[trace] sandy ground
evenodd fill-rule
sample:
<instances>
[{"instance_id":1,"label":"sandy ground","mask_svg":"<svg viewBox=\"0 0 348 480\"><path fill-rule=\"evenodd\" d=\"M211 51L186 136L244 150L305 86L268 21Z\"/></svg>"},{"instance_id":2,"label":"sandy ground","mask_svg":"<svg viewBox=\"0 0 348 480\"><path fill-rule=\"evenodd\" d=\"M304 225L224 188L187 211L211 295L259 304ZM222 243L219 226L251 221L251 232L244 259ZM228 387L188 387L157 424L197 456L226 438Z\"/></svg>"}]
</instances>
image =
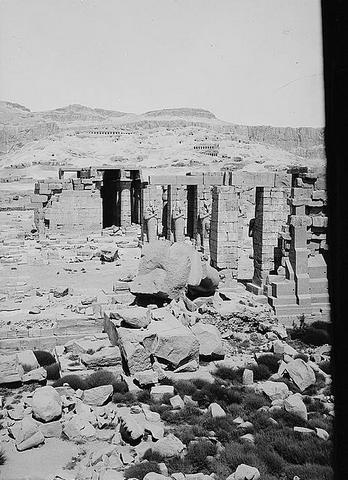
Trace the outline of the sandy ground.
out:
<instances>
[{"instance_id":1,"label":"sandy ground","mask_svg":"<svg viewBox=\"0 0 348 480\"><path fill-rule=\"evenodd\" d=\"M0 468L0 480L24 480L28 478L32 480L37 479L48 480L54 476L57 471L70 462L73 456L78 454L78 448L74 443L55 438L47 438L44 445L22 452L17 451L15 445L11 442L3 443L2 447L4 448L7 459L6 464Z\"/></svg>"}]
</instances>

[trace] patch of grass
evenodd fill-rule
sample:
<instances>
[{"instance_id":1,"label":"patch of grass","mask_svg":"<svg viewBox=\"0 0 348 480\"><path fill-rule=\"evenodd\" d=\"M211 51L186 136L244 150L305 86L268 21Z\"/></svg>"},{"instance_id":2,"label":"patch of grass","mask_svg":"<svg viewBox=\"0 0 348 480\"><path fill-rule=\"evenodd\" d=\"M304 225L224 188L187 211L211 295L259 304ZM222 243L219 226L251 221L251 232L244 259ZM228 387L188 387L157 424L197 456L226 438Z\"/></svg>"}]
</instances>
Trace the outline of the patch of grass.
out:
<instances>
[{"instance_id":1,"label":"patch of grass","mask_svg":"<svg viewBox=\"0 0 348 480\"><path fill-rule=\"evenodd\" d=\"M263 406L270 406L271 402L262 394L258 394L253 392L249 392L244 395L243 396L243 406L245 411L247 412L251 412L256 410L262 407Z\"/></svg>"},{"instance_id":2,"label":"patch of grass","mask_svg":"<svg viewBox=\"0 0 348 480\"><path fill-rule=\"evenodd\" d=\"M45 366L44 367L47 373L47 379L50 380L58 380L60 377L60 372L59 365L56 361L55 363Z\"/></svg>"},{"instance_id":3,"label":"patch of grass","mask_svg":"<svg viewBox=\"0 0 348 480\"><path fill-rule=\"evenodd\" d=\"M237 425L233 423L234 416L226 415L226 417L218 418L214 418L207 416L202 417L199 424L207 431L214 431L217 439L223 444L227 442L232 439L239 438L237 437L241 434L240 430L237 430Z\"/></svg>"},{"instance_id":4,"label":"patch of grass","mask_svg":"<svg viewBox=\"0 0 348 480\"><path fill-rule=\"evenodd\" d=\"M57 362L54 356L50 353L46 351L37 350L33 350L33 353L36 358L36 359L40 366L48 366Z\"/></svg>"},{"instance_id":5,"label":"patch of grass","mask_svg":"<svg viewBox=\"0 0 348 480\"><path fill-rule=\"evenodd\" d=\"M312 324L311 326L305 326L301 328L295 329L291 333L291 338L294 339L299 340L308 345L313 346L319 346L330 343L330 336L327 330L328 329L314 328Z\"/></svg>"},{"instance_id":6,"label":"patch of grass","mask_svg":"<svg viewBox=\"0 0 348 480\"><path fill-rule=\"evenodd\" d=\"M112 402L116 404L119 404L132 405L136 402L136 398L132 392L128 392L124 393L117 392L113 394L112 398Z\"/></svg>"},{"instance_id":7,"label":"patch of grass","mask_svg":"<svg viewBox=\"0 0 348 480\"><path fill-rule=\"evenodd\" d=\"M192 380L192 384L198 389L200 390L204 387L210 384L211 383L205 380L200 378L197 378Z\"/></svg>"},{"instance_id":8,"label":"patch of grass","mask_svg":"<svg viewBox=\"0 0 348 480\"><path fill-rule=\"evenodd\" d=\"M320 428L327 431L331 437L332 433L333 435L333 421L332 417L325 415L325 416L319 413L315 413L315 414L310 416L310 418L307 423L308 423L308 428L313 428L311 429Z\"/></svg>"},{"instance_id":9,"label":"patch of grass","mask_svg":"<svg viewBox=\"0 0 348 480\"><path fill-rule=\"evenodd\" d=\"M146 460L150 462L155 462L159 463L163 462L164 458L159 452L155 452L150 448L147 450L146 450L142 458L144 460Z\"/></svg>"},{"instance_id":10,"label":"patch of grass","mask_svg":"<svg viewBox=\"0 0 348 480\"><path fill-rule=\"evenodd\" d=\"M292 358L297 359L301 359L305 362L307 362L309 357L308 356L307 354L299 353L297 354Z\"/></svg>"},{"instance_id":11,"label":"patch of grass","mask_svg":"<svg viewBox=\"0 0 348 480\"><path fill-rule=\"evenodd\" d=\"M144 461L139 463L129 466L131 467L126 468L124 472L124 476L126 479L135 478L139 480L143 480L146 474L151 472L160 473L160 468L157 462L153 461Z\"/></svg>"},{"instance_id":12,"label":"patch of grass","mask_svg":"<svg viewBox=\"0 0 348 480\"><path fill-rule=\"evenodd\" d=\"M257 455L256 448L252 445L249 444L247 445L234 441L229 441L225 446L225 451L221 455L219 460L226 464L231 471L235 471L239 465L243 463L253 467L260 468L261 462Z\"/></svg>"},{"instance_id":13,"label":"patch of grass","mask_svg":"<svg viewBox=\"0 0 348 480\"><path fill-rule=\"evenodd\" d=\"M62 386L66 383L73 389L75 390L82 389L80 390L85 390L89 387L88 386L84 379L81 377L77 375L66 375L54 382L53 387L57 387Z\"/></svg>"},{"instance_id":14,"label":"patch of grass","mask_svg":"<svg viewBox=\"0 0 348 480\"><path fill-rule=\"evenodd\" d=\"M208 456L216 456L216 446L211 441L207 440L198 440L200 441L191 442L188 447L186 459L197 471L202 472L206 471L209 467L209 464L207 460Z\"/></svg>"},{"instance_id":15,"label":"patch of grass","mask_svg":"<svg viewBox=\"0 0 348 480\"><path fill-rule=\"evenodd\" d=\"M112 385L113 387L114 393L124 393L128 392L128 387L126 382L119 380L112 372L105 370L101 369L94 372L85 379L88 389L106 385Z\"/></svg>"},{"instance_id":16,"label":"patch of grass","mask_svg":"<svg viewBox=\"0 0 348 480\"><path fill-rule=\"evenodd\" d=\"M296 434L296 432L292 432L279 438L273 442L273 448L287 463L301 465L308 463L323 465L331 465L332 461L332 443L330 440L326 441L321 440L317 436L310 434L306 435Z\"/></svg>"},{"instance_id":17,"label":"patch of grass","mask_svg":"<svg viewBox=\"0 0 348 480\"><path fill-rule=\"evenodd\" d=\"M150 404L153 403L150 393L148 390L142 390L136 394L137 400L142 403Z\"/></svg>"},{"instance_id":18,"label":"patch of grass","mask_svg":"<svg viewBox=\"0 0 348 480\"><path fill-rule=\"evenodd\" d=\"M195 393L197 392L197 387L190 381L184 380L180 380L176 382L174 382L174 386L176 393L182 396L187 395L191 396Z\"/></svg>"},{"instance_id":19,"label":"patch of grass","mask_svg":"<svg viewBox=\"0 0 348 480\"><path fill-rule=\"evenodd\" d=\"M331 368L331 362L329 361L324 361L319 363L319 367L323 372L327 374L331 374L332 373Z\"/></svg>"},{"instance_id":20,"label":"patch of grass","mask_svg":"<svg viewBox=\"0 0 348 480\"><path fill-rule=\"evenodd\" d=\"M303 465L287 465L285 468L286 480L292 480L296 474L301 480L333 480L334 474L332 467L328 466L308 464Z\"/></svg>"},{"instance_id":21,"label":"patch of grass","mask_svg":"<svg viewBox=\"0 0 348 480\"><path fill-rule=\"evenodd\" d=\"M293 428L295 426L300 426L305 427L307 426L307 422L303 419L296 415L290 412L288 412L284 409L280 409L272 412L272 418L274 418L281 426Z\"/></svg>"},{"instance_id":22,"label":"patch of grass","mask_svg":"<svg viewBox=\"0 0 348 480\"><path fill-rule=\"evenodd\" d=\"M282 358L282 355L278 354L263 354L265 355L260 355L257 359L257 363L260 365L266 365L271 373L272 374L276 373L277 372L279 367L279 363Z\"/></svg>"},{"instance_id":23,"label":"patch of grass","mask_svg":"<svg viewBox=\"0 0 348 480\"><path fill-rule=\"evenodd\" d=\"M234 368L222 366L219 366L215 372L214 371L214 376L215 376L224 380L228 380L232 382L233 383L240 383L242 382L243 370L245 369L239 368Z\"/></svg>"},{"instance_id":24,"label":"patch of grass","mask_svg":"<svg viewBox=\"0 0 348 480\"><path fill-rule=\"evenodd\" d=\"M162 419L163 420L171 424L180 425L187 424L192 425L197 424L200 416L202 416L202 412L198 408L193 406L187 405L183 409L179 410L169 410L165 411L160 414Z\"/></svg>"},{"instance_id":25,"label":"patch of grass","mask_svg":"<svg viewBox=\"0 0 348 480\"><path fill-rule=\"evenodd\" d=\"M326 386L325 379L324 375L320 373L316 372L315 371L316 382L301 393L303 393L303 395L307 395L311 396L317 394L319 390L323 389Z\"/></svg>"},{"instance_id":26,"label":"patch of grass","mask_svg":"<svg viewBox=\"0 0 348 480\"><path fill-rule=\"evenodd\" d=\"M279 476L284 471L285 465L285 461L277 452L272 449L267 448L267 446L263 446L258 448L257 452L259 457L261 458L265 465L269 474Z\"/></svg>"}]
</instances>

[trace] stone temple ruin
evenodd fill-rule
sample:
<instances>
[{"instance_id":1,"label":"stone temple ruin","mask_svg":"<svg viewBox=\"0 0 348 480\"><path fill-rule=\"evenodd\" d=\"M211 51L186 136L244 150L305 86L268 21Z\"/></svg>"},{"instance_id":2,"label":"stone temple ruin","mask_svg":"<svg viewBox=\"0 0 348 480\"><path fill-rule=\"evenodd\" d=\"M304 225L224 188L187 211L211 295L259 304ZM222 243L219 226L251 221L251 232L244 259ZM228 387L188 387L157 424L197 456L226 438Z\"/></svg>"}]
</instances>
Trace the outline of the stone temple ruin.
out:
<instances>
[{"instance_id":1,"label":"stone temple ruin","mask_svg":"<svg viewBox=\"0 0 348 480\"><path fill-rule=\"evenodd\" d=\"M35 212L35 223L39 234L78 232L98 233L104 228L114 226L128 229L133 224L141 225L141 242L151 242L160 238L179 243L189 238L194 246L210 259L210 264L225 275L227 283L232 284L238 280L238 265L240 257L240 243L247 230L252 239L254 272L251 281L247 283L247 289L259 297L259 301L270 304L278 318L288 326L303 315L313 320L322 319L327 320L329 316L329 304L326 259L327 255L326 231L327 227L325 178L310 173L306 167L293 168L286 173L263 172L259 173L228 171L213 173L195 173L184 175L151 175L145 180L138 168L123 165L118 168L109 166L82 168L60 168L57 182L47 180L36 183L32 201ZM254 218L250 218L247 225L241 212L245 197L254 195Z\"/></svg>"}]
</instances>

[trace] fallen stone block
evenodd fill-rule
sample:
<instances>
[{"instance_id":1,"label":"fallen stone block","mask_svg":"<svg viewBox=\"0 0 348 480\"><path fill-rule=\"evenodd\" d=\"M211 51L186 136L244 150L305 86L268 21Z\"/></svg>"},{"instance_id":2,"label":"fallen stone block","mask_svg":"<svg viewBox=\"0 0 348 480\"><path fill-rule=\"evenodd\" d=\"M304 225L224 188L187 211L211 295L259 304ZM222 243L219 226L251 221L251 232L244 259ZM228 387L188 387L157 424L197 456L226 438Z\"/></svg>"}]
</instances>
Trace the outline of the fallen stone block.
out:
<instances>
[{"instance_id":1,"label":"fallen stone block","mask_svg":"<svg viewBox=\"0 0 348 480\"><path fill-rule=\"evenodd\" d=\"M199 322L191 327L191 330L198 339L199 343L199 354L202 356L224 356L225 352L223 347L221 334L215 325L205 324Z\"/></svg>"},{"instance_id":2,"label":"fallen stone block","mask_svg":"<svg viewBox=\"0 0 348 480\"><path fill-rule=\"evenodd\" d=\"M29 417L25 417L22 421L17 423L12 427L9 428L10 434L15 438L17 451L21 451L26 450L37 446L44 442L44 435L40 432L36 423L33 419Z\"/></svg>"},{"instance_id":3,"label":"fallen stone block","mask_svg":"<svg viewBox=\"0 0 348 480\"><path fill-rule=\"evenodd\" d=\"M261 383L261 388L264 393L272 400L276 400L280 399L282 400L288 397L290 392L288 387L285 383L269 381L268 381Z\"/></svg>"},{"instance_id":4,"label":"fallen stone block","mask_svg":"<svg viewBox=\"0 0 348 480\"><path fill-rule=\"evenodd\" d=\"M20 364L18 360L17 353L12 355L0 356L0 384L3 384L17 382L21 382L22 377L24 373L24 369Z\"/></svg>"},{"instance_id":5,"label":"fallen stone block","mask_svg":"<svg viewBox=\"0 0 348 480\"><path fill-rule=\"evenodd\" d=\"M121 325L125 324L126 327L137 328L145 328L150 324L151 320L150 311L146 308L138 306L133 306L126 308L123 307L119 310L113 312L113 317L117 320L121 321Z\"/></svg>"},{"instance_id":6,"label":"fallen stone block","mask_svg":"<svg viewBox=\"0 0 348 480\"><path fill-rule=\"evenodd\" d=\"M314 384L315 384L316 380L315 374L312 368L305 362L299 358L289 362L285 365L283 373L287 372L292 380L298 387L302 391Z\"/></svg>"},{"instance_id":7,"label":"fallen stone block","mask_svg":"<svg viewBox=\"0 0 348 480\"><path fill-rule=\"evenodd\" d=\"M90 368L96 368L101 367L121 365L122 363L121 353L119 347L115 346L109 347L104 347L97 351L92 354L85 353L80 356L81 360L83 364Z\"/></svg>"},{"instance_id":8,"label":"fallen stone block","mask_svg":"<svg viewBox=\"0 0 348 480\"><path fill-rule=\"evenodd\" d=\"M284 401L284 406L285 410L293 414L298 416L304 420L308 421L307 420L308 415L307 414L307 410L306 406L303 401L302 396L302 395L298 393L288 396Z\"/></svg>"},{"instance_id":9,"label":"fallen stone block","mask_svg":"<svg viewBox=\"0 0 348 480\"><path fill-rule=\"evenodd\" d=\"M159 454L165 458L169 458L178 456L185 450L185 446L174 434L169 434L156 442L152 447L152 451Z\"/></svg>"},{"instance_id":10,"label":"fallen stone block","mask_svg":"<svg viewBox=\"0 0 348 480\"><path fill-rule=\"evenodd\" d=\"M83 392L82 401L89 405L99 406L104 405L113 394L113 385L103 385L98 387L97 387L86 390Z\"/></svg>"},{"instance_id":11,"label":"fallen stone block","mask_svg":"<svg viewBox=\"0 0 348 480\"><path fill-rule=\"evenodd\" d=\"M28 372L32 370L38 369L40 366L32 350L23 350L25 351L18 352L17 355L18 361L23 368L25 372Z\"/></svg>"},{"instance_id":12,"label":"fallen stone block","mask_svg":"<svg viewBox=\"0 0 348 480\"><path fill-rule=\"evenodd\" d=\"M44 367L40 367L38 368L30 371L22 376L22 381L23 383L34 382L41 382L47 379L47 372Z\"/></svg>"}]
</instances>

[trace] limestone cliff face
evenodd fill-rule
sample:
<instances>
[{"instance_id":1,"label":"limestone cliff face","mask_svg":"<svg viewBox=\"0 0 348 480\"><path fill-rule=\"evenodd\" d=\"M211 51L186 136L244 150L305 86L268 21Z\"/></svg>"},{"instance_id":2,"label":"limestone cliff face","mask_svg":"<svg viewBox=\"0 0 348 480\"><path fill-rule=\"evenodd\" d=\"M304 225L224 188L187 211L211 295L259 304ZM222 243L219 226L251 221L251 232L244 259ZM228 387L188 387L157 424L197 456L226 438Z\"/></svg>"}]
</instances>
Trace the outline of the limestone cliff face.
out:
<instances>
[{"instance_id":1,"label":"limestone cliff face","mask_svg":"<svg viewBox=\"0 0 348 480\"><path fill-rule=\"evenodd\" d=\"M163 127L179 129L189 126L210 129L217 134L231 134L231 139L239 141L272 145L305 158L324 158L324 152L323 129L307 127L295 128L290 127L252 126L233 124L217 119L214 114L207 110L196 108L179 108L150 111L140 115L132 114L111 110L92 108L76 104L43 112L32 112L27 108L21 105L9 102L0 102L0 154L4 154L20 148L28 142L47 137L60 131L74 130L77 126L82 127L94 127L107 126L143 129L150 129Z\"/></svg>"}]
</instances>

